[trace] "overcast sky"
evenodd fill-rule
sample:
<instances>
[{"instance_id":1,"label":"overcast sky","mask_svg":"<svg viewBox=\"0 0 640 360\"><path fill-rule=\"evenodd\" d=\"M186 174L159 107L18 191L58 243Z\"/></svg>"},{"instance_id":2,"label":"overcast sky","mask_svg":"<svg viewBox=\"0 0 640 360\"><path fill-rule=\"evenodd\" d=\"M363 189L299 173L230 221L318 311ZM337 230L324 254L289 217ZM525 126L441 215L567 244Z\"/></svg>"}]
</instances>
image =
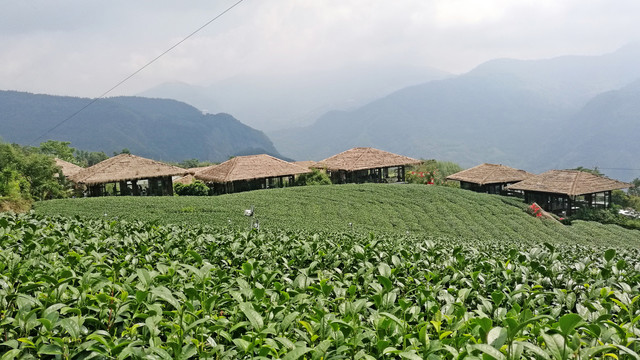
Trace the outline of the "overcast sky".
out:
<instances>
[{"instance_id":1,"label":"overcast sky","mask_svg":"<svg viewBox=\"0 0 640 360\"><path fill-rule=\"evenodd\" d=\"M428 66L454 73L462 73L489 59L505 57L524 59L537 59L569 54L584 55L608 53L640 37L640 0L253 0L245 1L146 69L110 95L131 95L167 81L177 81L202 85L233 76L267 73L300 73L363 64ZM233 4L238 0L194 0L180 1L150 0L0 0L0 89L90 97L98 96Z\"/></svg>"}]
</instances>

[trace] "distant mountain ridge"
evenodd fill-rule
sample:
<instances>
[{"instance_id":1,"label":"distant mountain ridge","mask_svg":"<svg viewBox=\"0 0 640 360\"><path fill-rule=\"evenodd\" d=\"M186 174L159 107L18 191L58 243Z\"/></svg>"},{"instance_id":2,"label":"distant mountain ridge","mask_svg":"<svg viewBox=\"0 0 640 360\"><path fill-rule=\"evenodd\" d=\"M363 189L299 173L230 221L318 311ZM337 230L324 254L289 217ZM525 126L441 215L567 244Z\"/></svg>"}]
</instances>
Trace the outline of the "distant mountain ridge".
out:
<instances>
[{"instance_id":1,"label":"distant mountain ridge","mask_svg":"<svg viewBox=\"0 0 640 360\"><path fill-rule=\"evenodd\" d=\"M553 141L556 145L556 150L542 152L540 161L545 161L557 168L576 166L572 164L580 163L588 167L600 167L601 171L609 176L627 181L640 176L640 79L620 89L605 92L593 98L564 125L559 134Z\"/></svg>"},{"instance_id":2,"label":"distant mountain ridge","mask_svg":"<svg viewBox=\"0 0 640 360\"><path fill-rule=\"evenodd\" d=\"M311 72L273 75L247 75L237 76L205 86L199 86L182 83L165 83L138 94L147 97L176 99L187 103L207 112L227 112L233 114L240 120L264 131L289 127L293 124L309 124L328 111L353 109L404 87L432 80L445 78L452 75L429 67L385 66L365 65L337 69Z\"/></svg>"},{"instance_id":3,"label":"distant mountain ridge","mask_svg":"<svg viewBox=\"0 0 640 360\"><path fill-rule=\"evenodd\" d=\"M174 100L152 99L137 97L114 97L99 100L54 130L39 142L50 140L70 141L73 147L89 151L103 151L108 154L127 148L134 154L163 161L179 161L192 158L220 162L238 154L265 153L275 156L281 156L265 134L244 124L227 114L204 114L194 107ZM36 138L91 102L93 99L35 94L12 91L0 91L0 137L5 141L28 145Z\"/></svg>"},{"instance_id":4,"label":"distant mountain ridge","mask_svg":"<svg viewBox=\"0 0 640 360\"><path fill-rule=\"evenodd\" d=\"M594 112L597 108L591 101L601 94L621 88L640 78L640 42L603 56L568 56L542 60L494 60L480 65L470 72L456 77L433 81L405 88L353 110L328 112L311 125L267 133L281 152L298 160L318 160L355 146L371 146L409 156L456 161L466 168L484 162L501 163L535 172L545 170L555 165L569 167L593 165L594 159L584 151L578 151L582 140L574 134L586 134L576 131L584 126L583 119L588 118L592 134L603 133L609 121L601 118ZM606 160L607 167L640 167L637 157L616 157L625 144L591 141L588 146ZM600 100L611 104L599 106L611 110L607 115L615 117L616 129L627 127L635 130L633 111L622 118L615 108L632 106L627 102L638 101L629 96L614 104L610 98Z\"/></svg>"}]
</instances>

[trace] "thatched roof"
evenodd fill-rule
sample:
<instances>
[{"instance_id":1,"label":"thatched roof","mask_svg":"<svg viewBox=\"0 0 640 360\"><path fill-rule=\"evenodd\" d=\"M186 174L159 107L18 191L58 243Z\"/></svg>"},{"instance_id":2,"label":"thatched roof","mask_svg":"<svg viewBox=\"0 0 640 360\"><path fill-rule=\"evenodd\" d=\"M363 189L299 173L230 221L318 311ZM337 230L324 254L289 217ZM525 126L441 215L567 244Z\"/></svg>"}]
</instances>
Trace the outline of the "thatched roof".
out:
<instances>
[{"instance_id":1,"label":"thatched roof","mask_svg":"<svg viewBox=\"0 0 640 360\"><path fill-rule=\"evenodd\" d=\"M191 184L195 179L195 178L192 174L188 174L186 175L181 177L174 180L173 179L173 184L180 183L186 185Z\"/></svg>"},{"instance_id":2,"label":"thatched roof","mask_svg":"<svg viewBox=\"0 0 640 360\"><path fill-rule=\"evenodd\" d=\"M209 166L200 167L188 168L187 170L189 174L194 174L198 172L210 169L215 167L219 165L211 165Z\"/></svg>"},{"instance_id":3,"label":"thatched roof","mask_svg":"<svg viewBox=\"0 0 640 360\"><path fill-rule=\"evenodd\" d=\"M309 169L315 168L316 162L314 161L296 161L292 163L294 164Z\"/></svg>"},{"instance_id":4,"label":"thatched roof","mask_svg":"<svg viewBox=\"0 0 640 360\"><path fill-rule=\"evenodd\" d=\"M342 170L347 171L351 171L380 168L418 164L422 161L373 148L361 147L357 147L343 152L316 163L315 167L320 168L325 168L334 171Z\"/></svg>"},{"instance_id":5,"label":"thatched roof","mask_svg":"<svg viewBox=\"0 0 640 360\"><path fill-rule=\"evenodd\" d=\"M551 170L515 184L509 185L506 189L562 194L573 196L595 193L626 188L630 186L630 184L585 172L576 170Z\"/></svg>"},{"instance_id":6,"label":"thatched roof","mask_svg":"<svg viewBox=\"0 0 640 360\"><path fill-rule=\"evenodd\" d=\"M84 168L66 161L62 160L58 158L54 158L55 162L57 166L61 168L62 172L65 177L69 177L74 175L80 171L82 171Z\"/></svg>"},{"instance_id":7,"label":"thatched roof","mask_svg":"<svg viewBox=\"0 0 640 360\"><path fill-rule=\"evenodd\" d=\"M184 169L153 160L144 158L129 154L121 154L103 161L79 172L70 178L73 182L85 184L96 184L132 180L146 179L160 177L169 176L186 175L188 171Z\"/></svg>"},{"instance_id":8,"label":"thatched roof","mask_svg":"<svg viewBox=\"0 0 640 360\"><path fill-rule=\"evenodd\" d=\"M210 169L198 172L194 175L198 179L207 182L225 183L235 181L277 177L296 175L311 172L308 169L262 153L261 155L237 156Z\"/></svg>"},{"instance_id":9,"label":"thatched roof","mask_svg":"<svg viewBox=\"0 0 640 360\"><path fill-rule=\"evenodd\" d=\"M482 185L489 184L518 182L529 178L536 175L528 172L503 165L499 165L486 163L467 169L451 175L446 178L448 180L462 181Z\"/></svg>"}]
</instances>

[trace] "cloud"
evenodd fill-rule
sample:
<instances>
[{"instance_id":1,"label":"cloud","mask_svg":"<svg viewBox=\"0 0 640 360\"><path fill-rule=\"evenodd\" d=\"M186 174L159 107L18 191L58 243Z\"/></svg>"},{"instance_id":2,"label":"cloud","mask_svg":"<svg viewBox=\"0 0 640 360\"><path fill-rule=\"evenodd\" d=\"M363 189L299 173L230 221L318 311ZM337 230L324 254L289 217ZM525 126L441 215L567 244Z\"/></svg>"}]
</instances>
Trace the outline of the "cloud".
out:
<instances>
[{"instance_id":1,"label":"cloud","mask_svg":"<svg viewBox=\"0 0 640 360\"><path fill-rule=\"evenodd\" d=\"M245 74L299 73L362 64L430 66L453 72L464 72L484 61L497 57L538 58L572 54L597 54L611 51L639 37L634 31L640 18L640 3L635 0L594 0L586 2L577 0L431 0L384 1L380 0L245 0L244 2L135 77L115 93L132 94L165 81L179 81L205 85L217 80ZM97 2L83 0L5 2L0 20L0 81L2 88L86 96L96 96L139 68L235 2L197 0L186 2L155 0Z\"/></svg>"}]
</instances>

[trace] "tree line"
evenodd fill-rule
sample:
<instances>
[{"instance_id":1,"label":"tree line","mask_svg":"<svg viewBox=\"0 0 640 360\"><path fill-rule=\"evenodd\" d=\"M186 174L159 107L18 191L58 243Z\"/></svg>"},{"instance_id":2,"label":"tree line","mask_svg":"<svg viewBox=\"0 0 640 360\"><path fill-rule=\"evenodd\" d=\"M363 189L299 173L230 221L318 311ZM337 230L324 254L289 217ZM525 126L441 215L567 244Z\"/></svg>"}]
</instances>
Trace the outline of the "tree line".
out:
<instances>
[{"instance_id":1,"label":"tree line","mask_svg":"<svg viewBox=\"0 0 640 360\"><path fill-rule=\"evenodd\" d=\"M0 142L0 210L24 211L29 209L32 201L36 201L54 198L63 198L71 195L71 187L54 160L55 157L82 167L93 165L108 158L104 152L93 152L75 149L70 146L70 142L50 140L42 143L37 147Z\"/></svg>"}]
</instances>

